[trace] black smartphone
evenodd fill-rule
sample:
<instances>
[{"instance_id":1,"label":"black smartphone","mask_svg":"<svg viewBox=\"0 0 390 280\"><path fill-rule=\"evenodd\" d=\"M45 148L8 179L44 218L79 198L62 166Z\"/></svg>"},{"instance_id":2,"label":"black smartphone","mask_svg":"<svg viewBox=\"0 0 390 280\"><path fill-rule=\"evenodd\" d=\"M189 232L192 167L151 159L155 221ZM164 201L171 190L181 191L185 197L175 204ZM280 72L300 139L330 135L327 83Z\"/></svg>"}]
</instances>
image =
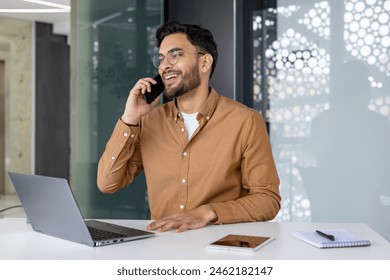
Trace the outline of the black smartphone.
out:
<instances>
[{"instance_id":1,"label":"black smartphone","mask_svg":"<svg viewBox=\"0 0 390 280\"><path fill-rule=\"evenodd\" d=\"M153 79L157 81L157 84L151 84L151 92L146 92L145 95L145 99L148 104L152 103L164 90L164 85L160 75L158 75Z\"/></svg>"}]
</instances>

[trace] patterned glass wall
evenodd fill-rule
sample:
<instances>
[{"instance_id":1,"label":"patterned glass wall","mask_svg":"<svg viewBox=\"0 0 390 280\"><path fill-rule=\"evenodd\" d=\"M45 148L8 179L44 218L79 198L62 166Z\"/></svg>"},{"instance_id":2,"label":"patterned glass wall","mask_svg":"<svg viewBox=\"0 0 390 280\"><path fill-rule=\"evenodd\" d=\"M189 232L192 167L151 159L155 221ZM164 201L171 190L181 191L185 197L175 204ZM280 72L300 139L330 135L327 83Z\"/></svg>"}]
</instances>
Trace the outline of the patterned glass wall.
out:
<instances>
[{"instance_id":1,"label":"patterned glass wall","mask_svg":"<svg viewBox=\"0 0 390 280\"><path fill-rule=\"evenodd\" d=\"M256 109L266 108L265 113L271 124L271 139L280 177L283 200L282 210L276 218L280 221L365 222L390 240L390 225L386 220L390 213L390 174L387 170L390 162L390 85L390 0L296 1L279 0L277 8L253 12L254 59L253 94Z\"/></svg>"}]
</instances>

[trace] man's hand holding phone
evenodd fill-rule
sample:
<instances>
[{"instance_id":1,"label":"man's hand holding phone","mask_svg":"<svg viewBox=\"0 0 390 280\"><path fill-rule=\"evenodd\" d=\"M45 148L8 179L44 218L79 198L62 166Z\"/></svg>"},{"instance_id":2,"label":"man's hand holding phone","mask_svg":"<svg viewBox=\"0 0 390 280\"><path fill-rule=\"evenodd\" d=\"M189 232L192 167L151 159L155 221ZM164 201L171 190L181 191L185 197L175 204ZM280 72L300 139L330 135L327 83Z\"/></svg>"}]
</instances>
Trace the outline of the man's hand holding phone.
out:
<instances>
[{"instance_id":1,"label":"man's hand holding phone","mask_svg":"<svg viewBox=\"0 0 390 280\"><path fill-rule=\"evenodd\" d=\"M134 86L130 91L128 98L126 103L125 110L121 118L121 120L127 124L132 125L137 125L141 117L149 113L156 105L159 101L161 92L165 89L161 79L159 75L154 79L149 77L140 79ZM154 95L155 99L144 98L150 95ZM162 91L157 94L156 92L160 91Z\"/></svg>"}]
</instances>

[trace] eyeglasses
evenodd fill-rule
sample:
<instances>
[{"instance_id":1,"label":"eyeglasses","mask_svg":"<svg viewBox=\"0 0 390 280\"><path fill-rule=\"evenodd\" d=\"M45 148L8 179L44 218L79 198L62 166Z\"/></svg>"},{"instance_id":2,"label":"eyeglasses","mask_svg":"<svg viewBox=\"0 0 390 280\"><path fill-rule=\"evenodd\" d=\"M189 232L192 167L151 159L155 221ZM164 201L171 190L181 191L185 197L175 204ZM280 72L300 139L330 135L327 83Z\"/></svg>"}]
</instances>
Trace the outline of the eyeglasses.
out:
<instances>
[{"instance_id":1,"label":"eyeglasses","mask_svg":"<svg viewBox=\"0 0 390 280\"><path fill-rule=\"evenodd\" d=\"M205 53L201 52L190 52L182 50L174 49L169 51L168 51L166 56L165 56L161 54L155 55L152 59L153 64L155 68L159 68L160 66L166 58L169 64L173 65L177 63L180 57L185 53L194 54L198 54L205 55Z\"/></svg>"}]
</instances>

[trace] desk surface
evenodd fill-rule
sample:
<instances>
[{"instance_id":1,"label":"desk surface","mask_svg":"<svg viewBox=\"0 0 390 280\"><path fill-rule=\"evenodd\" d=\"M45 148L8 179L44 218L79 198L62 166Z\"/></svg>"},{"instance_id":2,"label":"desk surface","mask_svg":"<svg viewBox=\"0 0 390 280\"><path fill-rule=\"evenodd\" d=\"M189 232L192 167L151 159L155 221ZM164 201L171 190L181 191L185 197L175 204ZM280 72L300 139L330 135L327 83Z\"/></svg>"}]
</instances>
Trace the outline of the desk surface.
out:
<instances>
[{"instance_id":1,"label":"desk surface","mask_svg":"<svg viewBox=\"0 0 390 280\"><path fill-rule=\"evenodd\" d=\"M265 222L247 223L224 225L212 225L201 229L177 233L172 231L159 233L155 237L123 243L94 248L34 232L24 218L5 218L0 220L0 259L16 260L41 259L71 260L80 259L92 260L97 259L110 259L165 260L179 259L189 260L193 259L202 260L211 259L228 260L251 259L284 260L314 260L341 259L352 260L390 260L390 243L365 224L356 224L342 223L336 224L314 223L287 223ZM331 249L319 249L303 242L291 236L291 232L298 229L320 229L324 230L342 228L358 236L366 238L371 240L372 245L368 247L343 248ZM233 252L205 249L206 245L226 235L227 234L240 234L270 236L275 237L273 241L255 253ZM145 229L149 221L143 220L109 220L109 222L140 229Z\"/></svg>"}]
</instances>

